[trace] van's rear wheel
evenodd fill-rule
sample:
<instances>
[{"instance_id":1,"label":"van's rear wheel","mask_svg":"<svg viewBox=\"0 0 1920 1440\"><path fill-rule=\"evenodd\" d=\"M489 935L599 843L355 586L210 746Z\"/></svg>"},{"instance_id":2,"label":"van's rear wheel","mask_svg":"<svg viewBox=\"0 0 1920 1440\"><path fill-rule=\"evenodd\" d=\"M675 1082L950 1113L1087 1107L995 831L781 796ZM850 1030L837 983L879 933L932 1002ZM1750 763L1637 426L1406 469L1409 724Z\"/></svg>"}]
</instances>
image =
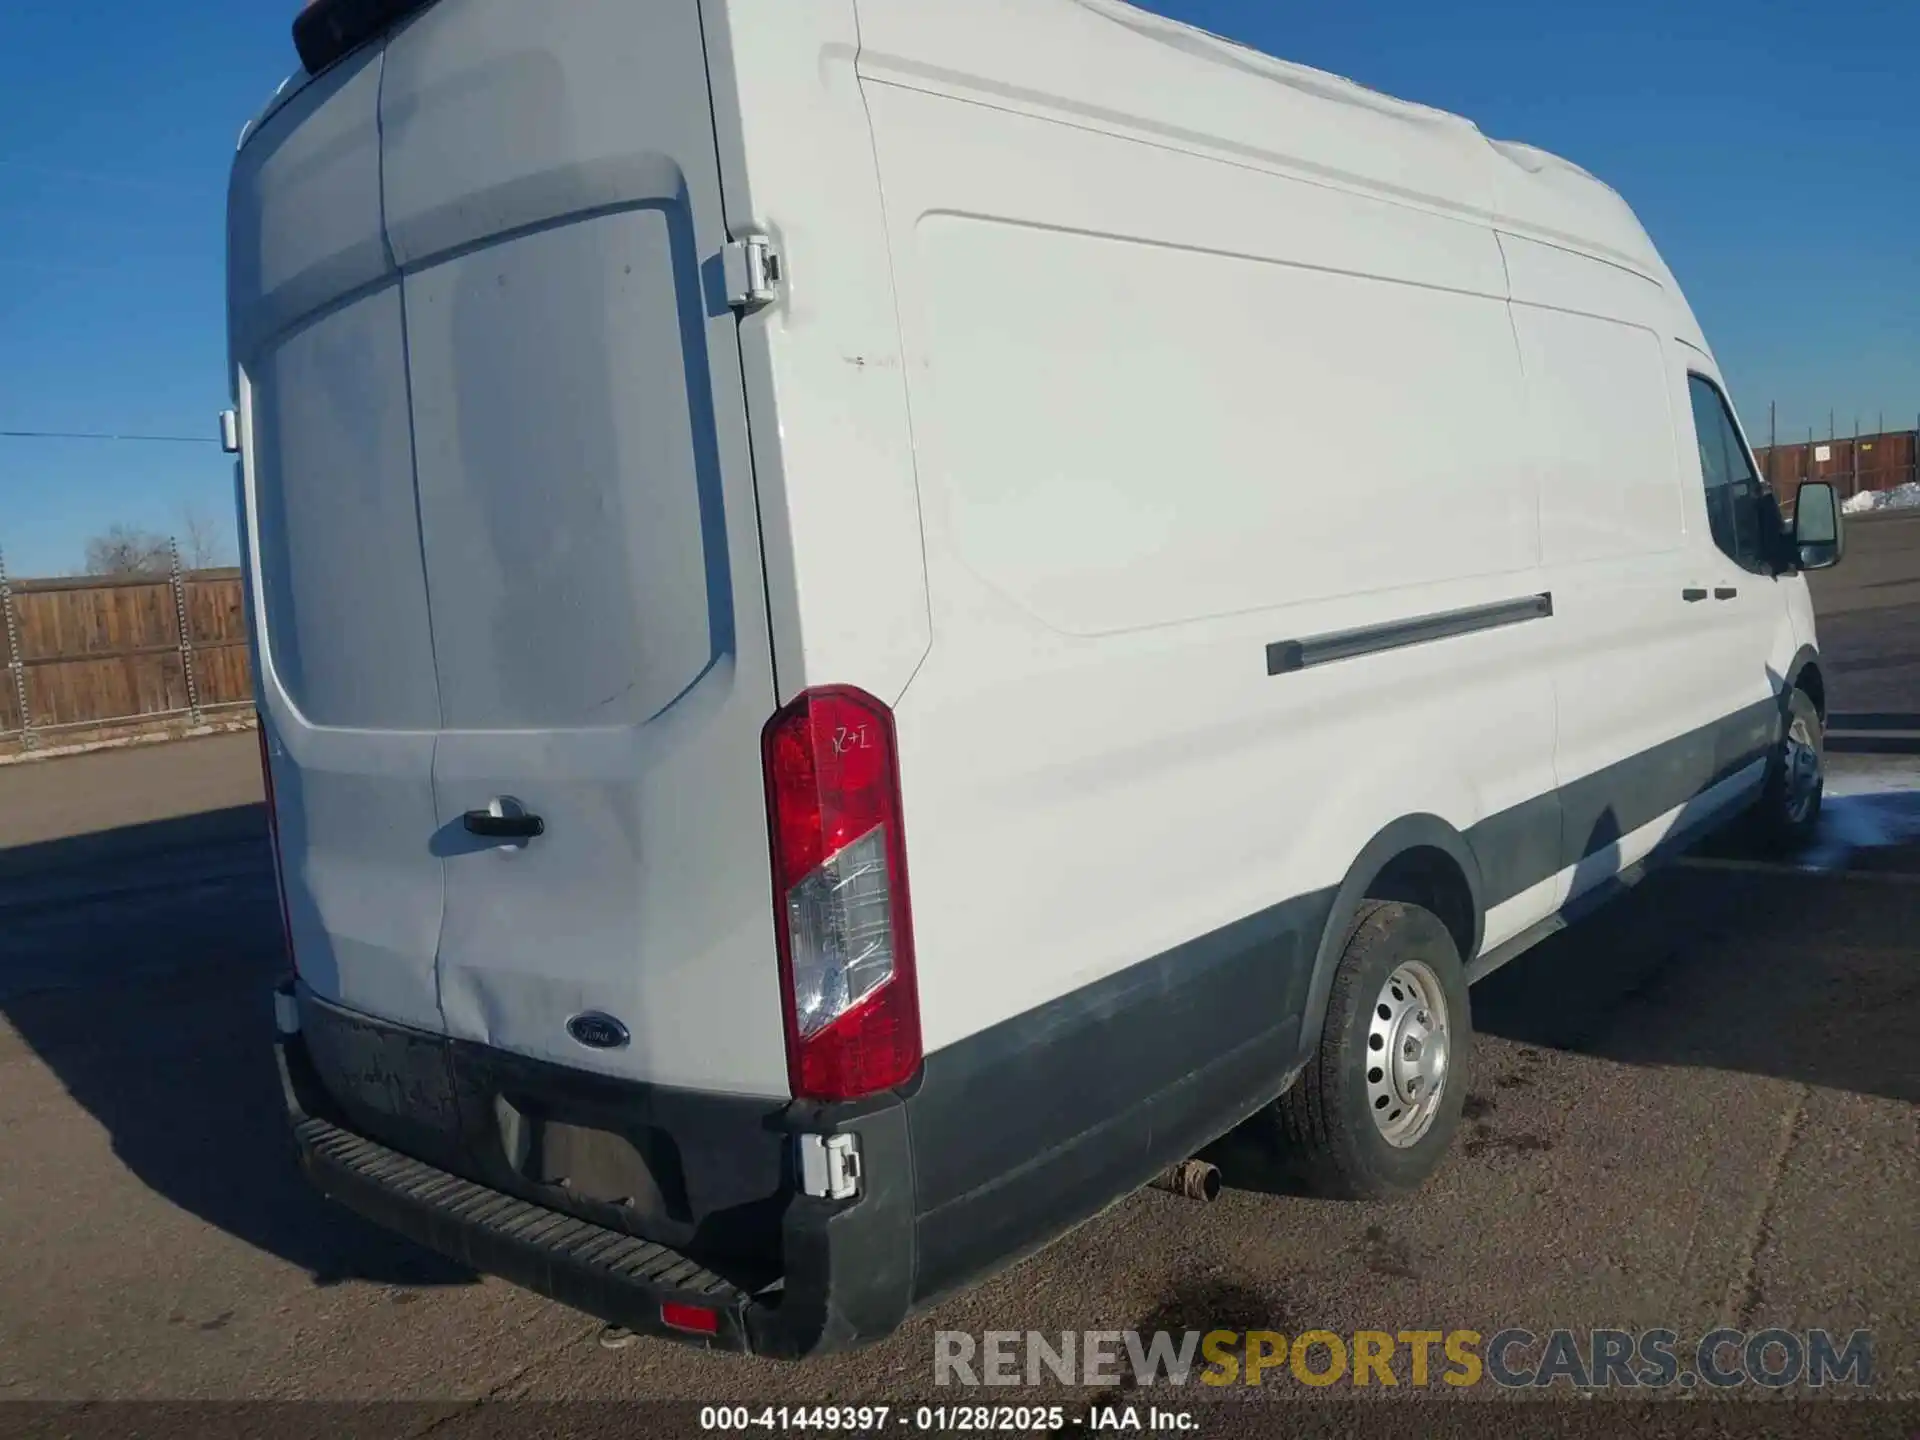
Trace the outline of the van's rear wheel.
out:
<instances>
[{"instance_id":1,"label":"van's rear wheel","mask_svg":"<svg viewBox=\"0 0 1920 1440\"><path fill-rule=\"evenodd\" d=\"M1817 707L1807 693L1796 688L1788 694L1782 737L1753 816L1760 841L1770 848L1789 852L1812 839L1819 818L1824 793L1824 730Z\"/></svg>"},{"instance_id":2,"label":"van's rear wheel","mask_svg":"<svg viewBox=\"0 0 1920 1440\"><path fill-rule=\"evenodd\" d=\"M1403 1194L1417 1188L1437 1166L1459 1124L1471 1041L1470 1004L1462 965L1452 936L1434 913L1408 902L1366 901L1355 921L1334 975L1318 1051L1295 1086L1275 1104L1278 1127L1294 1175L1309 1192L1334 1198L1373 1199Z\"/></svg>"}]
</instances>

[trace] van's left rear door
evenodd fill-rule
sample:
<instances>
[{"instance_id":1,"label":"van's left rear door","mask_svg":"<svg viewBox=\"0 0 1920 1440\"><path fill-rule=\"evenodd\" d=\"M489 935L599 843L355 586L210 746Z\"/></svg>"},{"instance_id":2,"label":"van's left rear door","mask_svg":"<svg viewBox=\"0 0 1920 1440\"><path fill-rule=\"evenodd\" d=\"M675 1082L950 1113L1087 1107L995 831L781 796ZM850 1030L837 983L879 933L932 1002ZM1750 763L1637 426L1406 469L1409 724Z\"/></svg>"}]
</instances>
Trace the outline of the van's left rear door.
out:
<instances>
[{"instance_id":1,"label":"van's left rear door","mask_svg":"<svg viewBox=\"0 0 1920 1440\"><path fill-rule=\"evenodd\" d=\"M374 43L345 58L287 99L251 133L235 162L230 191L229 252L230 347L244 428L242 536L250 582L259 698L272 767L288 917L295 960L306 983L325 1000L427 1033L441 1030L435 959L442 916L443 866L433 847L432 761L440 714L415 496L401 277L388 254L382 226L379 100L384 48Z\"/></svg>"}]
</instances>

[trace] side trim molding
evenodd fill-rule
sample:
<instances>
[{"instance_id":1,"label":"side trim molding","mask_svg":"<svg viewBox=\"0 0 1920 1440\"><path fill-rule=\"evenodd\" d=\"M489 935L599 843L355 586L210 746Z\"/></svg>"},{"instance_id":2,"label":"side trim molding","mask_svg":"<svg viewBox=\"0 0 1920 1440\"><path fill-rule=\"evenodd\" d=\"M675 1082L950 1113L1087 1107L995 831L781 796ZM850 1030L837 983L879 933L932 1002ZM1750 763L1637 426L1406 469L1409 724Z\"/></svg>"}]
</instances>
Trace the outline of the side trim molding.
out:
<instances>
[{"instance_id":1,"label":"side trim molding","mask_svg":"<svg viewBox=\"0 0 1920 1440\"><path fill-rule=\"evenodd\" d=\"M1267 673L1271 677L1331 662L1426 643L1551 616L1553 612L1551 592L1293 640L1274 641L1266 647Z\"/></svg>"}]
</instances>

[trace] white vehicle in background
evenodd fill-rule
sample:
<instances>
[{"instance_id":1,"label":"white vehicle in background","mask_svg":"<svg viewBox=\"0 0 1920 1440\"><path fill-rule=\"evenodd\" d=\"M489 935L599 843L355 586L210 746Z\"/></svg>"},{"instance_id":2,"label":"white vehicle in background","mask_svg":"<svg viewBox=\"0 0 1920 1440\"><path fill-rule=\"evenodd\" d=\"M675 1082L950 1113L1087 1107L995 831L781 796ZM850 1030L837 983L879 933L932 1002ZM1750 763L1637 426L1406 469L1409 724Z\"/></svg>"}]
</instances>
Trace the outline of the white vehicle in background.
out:
<instances>
[{"instance_id":1,"label":"white vehicle in background","mask_svg":"<svg viewBox=\"0 0 1920 1440\"><path fill-rule=\"evenodd\" d=\"M1795 534L1783 534L1687 302L1624 202L1566 161L1108 0L317 0L295 28L306 67L243 138L230 189L230 319L251 613L293 979L279 995L279 1050L303 1166L325 1192L428 1245L634 1329L785 1357L870 1341L1252 1119L1323 1193L1380 1196L1417 1187L1456 1129L1471 1031L1467 985L1601 897L1655 851L1747 810L1790 837L1818 814L1823 687L1803 569L1839 558L1832 490L1802 486Z\"/></svg>"}]
</instances>

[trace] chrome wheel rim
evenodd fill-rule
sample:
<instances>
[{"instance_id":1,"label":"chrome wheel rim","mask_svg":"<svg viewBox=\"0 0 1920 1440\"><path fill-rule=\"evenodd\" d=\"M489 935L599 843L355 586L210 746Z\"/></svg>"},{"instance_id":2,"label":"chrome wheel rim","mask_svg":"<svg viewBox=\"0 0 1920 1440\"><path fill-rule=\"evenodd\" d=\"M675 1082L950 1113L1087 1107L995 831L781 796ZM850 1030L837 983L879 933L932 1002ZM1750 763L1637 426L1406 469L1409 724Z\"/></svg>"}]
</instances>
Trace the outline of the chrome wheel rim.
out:
<instances>
[{"instance_id":1,"label":"chrome wheel rim","mask_svg":"<svg viewBox=\"0 0 1920 1440\"><path fill-rule=\"evenodd\" d=\"M1369 1113L1383 1138L1398 1149L1415 1145L1431 1128L1445 1090L1450 1054L1449 1017L1444 993L1436 973L1424 962L1409 959L1391 972L1376 998L1369 1019L1366 1056L1366 1094Z\"/></svg>"},{"instance_id":2,"label":"chrome wheel rim","mask_svg":"<svg viewBox=\"0 0 1920 1440\"><path fill-rule=\"evenodd\" d=\"M1802 716L1795 716L1790 723L1785 746L1785 803L1788 821L1799 825L1807 819L1817 799L1822 783L1821 756L1808 721Z\"/></svg>"}]
</instances>

